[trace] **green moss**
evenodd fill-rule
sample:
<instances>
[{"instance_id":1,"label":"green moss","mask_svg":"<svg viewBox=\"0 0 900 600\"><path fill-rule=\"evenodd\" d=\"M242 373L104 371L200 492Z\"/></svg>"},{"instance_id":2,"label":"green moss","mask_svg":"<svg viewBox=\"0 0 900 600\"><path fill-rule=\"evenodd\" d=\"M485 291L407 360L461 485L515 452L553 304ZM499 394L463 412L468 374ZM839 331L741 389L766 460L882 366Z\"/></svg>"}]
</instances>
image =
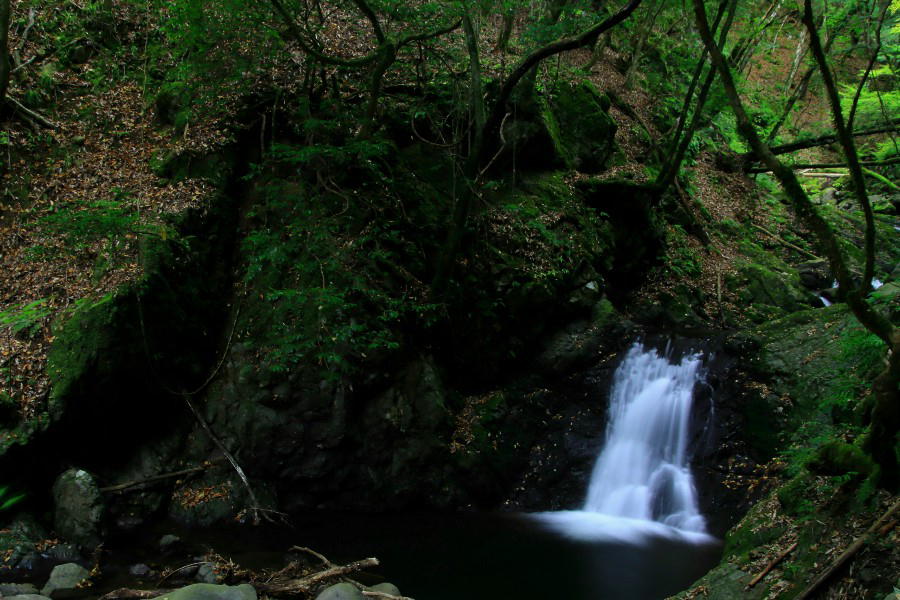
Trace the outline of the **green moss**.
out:
<instances>
[{"instance_id":1,"label":"green moss","mask_svg":"<svg viewBox=\"0 0 900 600\"><path fill-rule=\"evenodd\" d=\"M749 552L760 546L767 545L781 537L786 531L785 527L772 525L770 517L766 510L767 501L760 501L749 511L737 526L727 533L724 541L723 558L728 559L735 559L739 562L747 559Z\"/></svg>"},{"instance_id":2,"label":"green moss","mask_svg":"<svg viewBox=\"0 0 900 600\"><path fill-rule=\"evenodd\" d=\"M51 391L49 405L49 413L52 420L61 416L64 402L99 360L104 360L104 352L110 345L124 295L109 294L98 300L84 299L76 303L75 310L68 319L61 320L56 326L56 338L48 356L48 372L51 383Z\"/></svg>"},{"instance_id":3,"label":"green moss","mask_svg":"<svg viewBox=\"0 0 900 600\"><path fill-rule=\"evenodd\" d=\"M811 471L825 475L840 476L846 475L861 476L869 475L874 467L873 460L858 447L839 440L829 440L817 449L814 456L807 466Z\"/></svg>"},{"instance_id":4,"label":"green moss","mask_svg":"<svg viewBox=\"0 0 900 600\"><path fill-rule=\"evenodd\" d=\"M555 149L567 168L584 172L595 173L603 170L615 151L614 139L616 128L615 123L608 114L610 102L606 96L598 92L590 82L585 81L579 84L560 84L550 99L541 97L541 116Z\"/></svg>"}]
</instances>

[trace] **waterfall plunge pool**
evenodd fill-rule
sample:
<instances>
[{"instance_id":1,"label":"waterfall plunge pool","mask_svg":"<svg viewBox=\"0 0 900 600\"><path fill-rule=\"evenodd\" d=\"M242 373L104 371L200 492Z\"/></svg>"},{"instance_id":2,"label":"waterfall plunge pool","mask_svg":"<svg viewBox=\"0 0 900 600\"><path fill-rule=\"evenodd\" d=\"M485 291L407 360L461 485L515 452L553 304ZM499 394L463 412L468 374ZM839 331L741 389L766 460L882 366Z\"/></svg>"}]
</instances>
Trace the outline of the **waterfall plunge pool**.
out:
<instances>
[{"instance_id":1,"label":"waterfall plunge pool","mask_svg":"<svg viewBox=\"0 0 900 600\"><path fill-rule=\"evenodd\" d=\"M694 387L703 378L702 357L690 353L677 362L635 343L616 371L609 397L609 419L602 449L596 460L582 509L528 514L494 513L368 515L318 512L292 516L293 527L181 532L184 539L206 546L248 568L281 568L287 549L296 544L312 547L339 564L374 555L382 562L377 571L363 576L370 585L386 579L398 585L404 594L420 600L658 600L684 589L715 565L721 554L721 544L706 532L705 518L699 512L690 466L688 442ZM134 555L134 562L147 561L147 556Z\"/></svg>"},{"instance_id":2,"label":"waterfall plunge pool","mask_svg":"<svg viewBox=\"0 0 900 600\"><path fill-rule=\"evenodd\" d=\"M639 545L607 535L601 540L571 539L551 530L524 513L431 513L371 515L321 512L291 516L291 528L266 525L255 528L237 526L195 532L164 524L143 533L141 541L130 538L107 548L119 574L107 570L108 578L90 595L124 586L137 587L127 574L128 565L140 562L177 568L194 560L153 557L147 553L163 533L177 533L196 555L210 549L244 567L254 569L278 569L286 565L288 549L297 544L310 547L341 564L371 556L379 558L381 566L356 578L369 585L388 580L398 586L404 595L420 600L659 600L684 589L715 565L720 558L721 546L711 539L704 544L665 535L647 535ZM153 587L155 579L144 584Z\"/></svg>"}]
</instances>

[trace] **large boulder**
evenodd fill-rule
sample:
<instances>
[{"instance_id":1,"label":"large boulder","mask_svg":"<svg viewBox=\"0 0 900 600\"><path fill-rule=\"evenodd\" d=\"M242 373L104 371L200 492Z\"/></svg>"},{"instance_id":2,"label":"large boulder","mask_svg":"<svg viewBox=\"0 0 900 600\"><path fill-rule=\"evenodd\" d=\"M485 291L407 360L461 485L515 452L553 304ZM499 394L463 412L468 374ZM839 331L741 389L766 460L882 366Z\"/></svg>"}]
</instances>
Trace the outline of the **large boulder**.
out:
<instances>
[{"instance_id":1,"label":"large boulder","mask_svg":"<svg viewBox=\"0 0 900 600\"><path fill-rule=\"evenodd\" d=\"M745 307L744 315L756 322L762 322L790 313L822 305L818 299L803 286L797 272L789 269L781 270L760 264L747 262L739 265L737 274L728 278L729 289L736 289L741 305Z\"/></svg>"},{"instance_id":2,"label":"large boulder","mask_svg":"<svg viewBox=\"0 0 900 600\"><path fill-rule=\"evenodd\" d=\"M41 594L55 599L69 597L75 594L77 590L87 582L89 575L89 571L85 568L75 563L66 563L55 567L51 573L50 578L42 589Z\"/></svg>"},{"instance_id":3,"label":"large boulder","mask_svg":"<svg viewBox=\"0 0 900 600\"><path fill-rule=\"evenodd\" d=\"M92 475L82 469L69 469L59 476L53 486L53 494L55 506L54 525L56 532L65 539L86 547L96 546L101 541L100 526L104 508L96 482Z\"/></svg>"},{"instance_id":4,"label":"large boulder","mask_svg":"<svg viewBox=\"0 0 900 600\"><path fill-rule=\"evenodd\" d=\"M522 95L512 98L516 108L503 125L504 146L513 151L494 165L499 169L512 166L521 170L545 171L560 168L575 170L587 173L598 173L604 170L616 149L615 139L616 124L609 114L610 100L595 89L589 81L578 83L561 83L548 93Z\"/></svg>"},{"instance_id":5,"label":"large boulder","mask_svg":"<svg viewBox=\"0 0 900 600\"><path fill-rule=\"evenodd\" d=\"M357 587L349 583L339 583L326 588L316 596L316 600L365 600L365 597Z\"/></svg>"},{"instance_id":6,"label":"large boulder","mask_svg":"<svg viewBox=\"0 0 900 600\"><path fill-rule=\"evenodd\" d=\"M598 92L590 82L585 81L579 84L560 84L554 94L542 101L542 120L548 131L556 152L562 160L566 168L588 173L597 173L603 171L615 150L615 142L616 124L608 113L610 102L606 96Z\"/></svg>"},{"instance_id":7,"label":"large boulder","mask_svg":"<svg viewBox=\"0 0 900 600\"><path fill-rule=\"evenodd\" d=\"M257 600L257 595L255 590L250 584L243 584L235 586L219 585L204 583L197 583L170 592L159 597L159 600Z\"/></svg>"}]
</instances>

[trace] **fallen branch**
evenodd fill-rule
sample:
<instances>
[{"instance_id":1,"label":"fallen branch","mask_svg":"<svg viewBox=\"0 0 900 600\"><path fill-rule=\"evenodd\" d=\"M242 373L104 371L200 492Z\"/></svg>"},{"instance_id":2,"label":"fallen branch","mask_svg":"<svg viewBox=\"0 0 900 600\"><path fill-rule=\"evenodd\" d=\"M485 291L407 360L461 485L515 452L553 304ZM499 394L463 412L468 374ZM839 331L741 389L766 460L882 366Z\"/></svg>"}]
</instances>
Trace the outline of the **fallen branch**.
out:
<instances>
[{"instance_id":1,"label":"fallen branch","mask_svg":"<svg viewBox=\"0 0 900 600\"><path fill-rule=\"evenodd\" d=\"M819 589L829 579L858 553L862 548L883 531L886 533L890 530L887 526L896 512L900 509L900 500L898 500L861 536L854 541L833 563L810 584L800 595L796 596L795 600L805 600L812 597Z\"/></svg>"},{"instance_id":2,"label":"fallen branch","mask_svg":"<svg viewBox=\"0 0 900 600\"><path fill-rule=\"evenodd\" d=\"M769 562L767 566L745 587L745 590L749 590L756 585L776 566L780 563L792 552L797 548L798 544L799 543L795 542L780 554Z\"/></svg>"},{"instance_id":3,"label":"fallen branch","mask_svg":"<svg viewBox=\"0 0 900 600\"><path fill-rule=\"evenodd\" d=\"M792 169L807 169L830 168L850 168L846 163L797 163L783 166ZM860 165L866 167L880 167L900 164L900 157L889 159L882 161L861 161ZM773 170L767 167L749 168L747 172L751 174L755 174L771 172Z\"/></svg>"},{"instance_id":4,"label":"fallen branch","mask_svg":"<svg viewBox=\"0 0 900 600\"><path fill-rule=\"evenodd\" d=\"M835 133L825 135L801 140L793 142L771 147L772 154L779 155L804 149L837 143L838 139ZM852 136L857 137L895 132L900 126L900 119L894 119L887 125L853 132ZM746 160L753 160L756 158L754 153L750 152L740 156Z\"/></svg>"},{"instance_id":5,"label":"fallen branch","mask_svg":"<svg viewBox=\"0 0 900 600\"><path fill-rule=\"evenodd\" d=\"M124 491L130 488L142 485L204 471L215 464L211 461L210 463L177 471L151 476L143 479L131 481L125 483L99 488L99 491L104 493Z\"/></svg>"},{"instance_id":6,"label":"fallen branch","mask_svg":"<svg viewBox=\"0 0 900 600\"><path fill-rule=\"evenodd\" d=\"M340 577L372 567L378 566L380 564L377 558L368 558L353 562L346 565L335 566L302 578L290 580L285 582L272 584L266 583L256 583L252 585L259 592L275 595L284 594L290 595L295 594L308 594L319 585L325 581Z\"/></svg>"},{"instance_id":7,"label":"fallen branch","mask_svg":"<svg viewBox=\"0 0 900 600\"><path fill-rule=\"evenodd\" d=\"M14 110L21 112L26 117L30 120L49 129L59 129L59 125L58 125L42 115L25 106L20 102L8 94L5 100L13 106Z\"/></svg>"},{"instance_id":8,"label":"fallen branch","mask_svg":"<svg viewBox=\"0 0 900 600\"><path fill-rule=\"evenodd\" d=\"M785 246L794 250L814 260L820 260L822 259L811 252L793 244L787 241L768 230L758 225L751 223L751 226L770 236L777 241Z\"/></svg>"},{"instance_id":9,"label":"fallen branch","mask_svg":"<svg viewBox=\"0 0 900 600\"><path fill-rule=\"evenodd\" d=\"M322 563L328 567L332 567L336 566L327 558L323 555L307 547L293 546L290 551L302 552L313 556L321 561Z\"/></svg>"}]
</instances>

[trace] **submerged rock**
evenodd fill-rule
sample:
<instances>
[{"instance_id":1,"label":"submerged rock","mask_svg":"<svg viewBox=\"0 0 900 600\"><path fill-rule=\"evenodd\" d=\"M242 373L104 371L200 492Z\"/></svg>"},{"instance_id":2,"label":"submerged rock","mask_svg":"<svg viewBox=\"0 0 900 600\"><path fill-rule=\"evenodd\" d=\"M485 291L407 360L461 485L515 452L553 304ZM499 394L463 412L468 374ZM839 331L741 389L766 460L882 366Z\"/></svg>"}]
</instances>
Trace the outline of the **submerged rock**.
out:
<instances>
[{"instance_id":1,"label":"submerged rock","mask_svg":"<svg viewBox=\"0 0 900 600\"><path fill-rule=\"evenodd\" d=\"M65 539L83 546L96 546L100 541L100 524L103 513L103 505L98 487L92 475L81 469L69 469L59 476L53 487L53 494L55 506L54 527L57 533Z\"/></svg>"},{"instance_id":2,"label":"submerged rock","mask_svg":"<svg viewBox=\"0 0 900 600\"><path fill-rule=\"evenodd\" d=\"M59 598L67 596L71 592L79 588L89 578L89 571L85 568L75 563L67 563L55 567L52 572L48 581L41 591L41 594L53 598Z\"/></svg>"}]
</instances>

